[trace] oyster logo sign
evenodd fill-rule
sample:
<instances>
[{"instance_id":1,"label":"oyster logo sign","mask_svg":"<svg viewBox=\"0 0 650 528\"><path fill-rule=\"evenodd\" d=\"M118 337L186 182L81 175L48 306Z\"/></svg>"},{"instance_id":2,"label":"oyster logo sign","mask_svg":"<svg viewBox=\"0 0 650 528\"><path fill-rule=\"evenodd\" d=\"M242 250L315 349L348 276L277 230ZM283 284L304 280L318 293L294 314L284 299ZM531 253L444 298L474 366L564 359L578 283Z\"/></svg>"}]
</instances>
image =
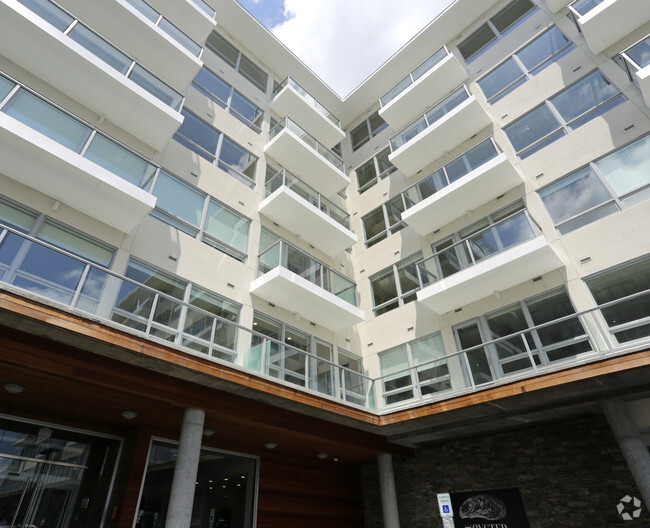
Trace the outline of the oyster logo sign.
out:
<instances>
[{"instance_id":1,"label":"oyster logo sign","mask_svg":"<svg viewBox=\"0 0 650 528\"><path fill-rule=\"evenodd\" d=\"M627 521L635 519L640 517L641 511L641 502L638 498L627 495L625 497L621 498L617 506L618 513L623 520Z\"/></svg>"},{"instance_id":2,"label":"oyster logo sign","mask_svg":"<svg viewBox=\"0 0 650 528\"><path fill-rule=\"evenodd\" d=\"M465 500L460 507L459 514L462 519L473 519L477 518L492 521L496 521L504 519L508 513L505 505L502 501L495 497L487 494L480 494L471 497Z\"/></svg>"}]
</instances>

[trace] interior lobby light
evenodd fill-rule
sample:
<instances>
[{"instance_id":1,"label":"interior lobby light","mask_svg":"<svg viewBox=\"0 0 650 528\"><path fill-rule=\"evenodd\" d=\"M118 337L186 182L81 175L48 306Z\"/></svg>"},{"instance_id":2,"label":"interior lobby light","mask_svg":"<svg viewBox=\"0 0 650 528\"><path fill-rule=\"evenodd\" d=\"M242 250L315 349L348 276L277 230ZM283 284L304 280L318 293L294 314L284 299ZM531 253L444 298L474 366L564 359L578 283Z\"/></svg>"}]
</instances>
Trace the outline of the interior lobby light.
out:
<instances>
[{"instance_id":1,"label":"interior lobby light","mask_svg":"<svg viewBox=\"0 0 650 528\"><path fill-rule=\"evenodd\" d=\"M13 383L6 383L2 385L4 389L11 394L18 394L22 393L26 391L25 387L21 385Z\"/></svg>"}]
</instances>

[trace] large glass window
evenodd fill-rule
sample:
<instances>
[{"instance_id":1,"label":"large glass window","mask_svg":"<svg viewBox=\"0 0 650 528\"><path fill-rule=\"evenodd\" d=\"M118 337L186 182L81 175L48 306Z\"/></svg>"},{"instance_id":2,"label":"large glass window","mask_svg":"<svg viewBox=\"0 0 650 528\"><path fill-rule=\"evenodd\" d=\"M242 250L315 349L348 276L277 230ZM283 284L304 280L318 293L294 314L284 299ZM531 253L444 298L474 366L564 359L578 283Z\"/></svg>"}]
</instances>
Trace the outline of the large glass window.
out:
<instances>
[{"instance_id":1,"label":"large glass window","mask_svg":"<svg viewBox=\"0 0 650 528\"><path fill-rule=\"evenodd\" d=\"M266 92L268 77L267 73L265 72L250 59L240 52L236 47L215 31L208 36L206 43L206 47L215 53L261 91Z\"/></svg>"},{"instance_id":2,"label":"large glass window","mask_svg":"<svg viewBox=\"0 0 650 528\"><path fill-rule=\"evenodd\" d=\"M173 138L210 162L217 163L220 169L250 185L254 185L255 174L258 158L226 136L203 121L195 115L183 108L184 121Z\"/></svg>"},{"instance_id":3,"label":"large glass window","mask_svg":"<svg viewBox=\"0 0 650 528\"><path fill-rule=\"evenodd\" d=\"M381 379L384 403L389 405L451 389L451 382L442 339L440 334L436 333L427 337L404 344L379 354L382 375Z\"/></svg>"},{"instance_id":4,"label":"large glass window","mask_svg":"<svg viewBox=\"0 0 650 528\"><path fill-rule=\"evenodd\" d=\"M151 214L163 221L239 260L244 261L247 255L250 220L213 198L166 172L161 170L155 180L151 193L158 198L155 209Z\"/></svg>"},{"instance_id":5,"label":"large glass window","mask_svg":"<svg viewBox=\"0 0 650 528\"><path fill-rule=\"evenodd\" d=\"M469 62L486 50L489 46L502 37L524 19L525 16L531 14L537 10L536 6L529 0L514 0L491 18L461 42L458 44L458 48L465 60Z\"/></svg>"},{"instance_id":6,"label":"large glass window","mask_svg":"<svg viewBox=\"0 0 650 528\"><path fill-rule=\"evenodd\" d=\"M197 73L193 81L193 86L206 95L224 109L226 109L235 117L258 133L261 133L261 125L263 117L263 111L231 86L209 70L204 67Z\"/></svg>"},{"instance_id":7,"label":"large glass window","mask_svg":"<svg viewBox=\"0 0 650 528\"><path fill-rule=\"evenodd\" d=\"M489 382L511 374L523 372L559 361L574 358L579 355L592 352L592 346L579 318L572 318L534 330L528 329L576 313L566 292L562 289L546 293L539 296L524 300L454 327L457 342L459 349L473 349L466 353L467 361L463 363L470 365L470 374L475 384ZM482 347L480 345L494 340L498 341Z\"/></svg>"},{"instance_id":8,"label":"large glass window","mask_svg":"<svg viewBox=\"0 0 650 528\"><path fill-rule=\"evenodd\" d=\"M395 166L390 162L388 158L390 154L390 148L386 148L364 163L355 170L357 178L357 187L360 194L377 184L381 180L397 170Z\"/></svg>"},{"instance_id":9,"label":"large glass window","mask_svg":"<svg viewBox=\"0 0 650 528\"><path fill-rule=\"evenodd\" d=\"M385 122L379 115L378 112L375 112L361 123L354 128L350 133L352 144L352 150L355 151L369 141L373 137L377 135L388 126Z\"/></svg>"},{"instance_id":10,"label":"large glass window","mask_svg":"<svg viewBox=\"0 0 650 528\"><path fill-rule=\"evenodd\" d=\"M409 257L400 261L388 268L377 273L370 277L373 299L373 310L375 317L403 305L416 299L416 293L420 287L420 283L418 279L416 263L422 260L422 253L419 252Z\"/></svg>"},{"instance_id":11,"label":"large glass window","mask_svg":"<svg viewBox=\"0 0 650 528\"><path fill-rule=\"evenodd\" d=\"M388 236L397 232L406 226L402 221L402 214L405 209L402 196L398 195L384 204L362 217L366 247L370 247L383 240Z\"/></svg>"},{"instance_id":12,"label":"large glass window","mask_svg":"<svg viewBox=\"0 0 650 528\"><path fill-rule=\"evenodd\" d=\"M198 527L223 528L231 527L252 528L254 524L255 498L257 471L257 462L255 458L203 448L200 454L190 525ZM176 444L155 439L151 444L138 512L135 523L136 528L157 528L165 525L178 449Z\"/></svg>"},{"instance_id":13,"label":"large glass window","mask_svg":"<svg viewBox=\"0 0 650 528\"><path fill-rule=\"evenodd\" d=\"M478 82L488 102L493 103L497 101L531 78L574 48L573 43L565 37L559 29L554 26L518 51L510 58L486 75L481 78Z\"/></svg>"},{"instance_id":14,"label":"large glass window","mask_svg":"<svg viewBox=\"0 0 650 528\"><path fill-rule=\"evenodd\" d=\"M540 190L539 194L557 229L564 234L625 208L650 198L650 135L646 135L633 143L589 164Z\"/></svg>"},{"instance_id":15,"label":"large glass window","mask_svg":"<svg viewBox=\"0 0 650 528\"><path fill-rule=\"evenodd\" d=\"M610 302L650 290L650 257L645 257L597 274L585 280L596 302L599 306ZM610 331L619 343L624 343L650 337L650 291L600 310L609 327Z\"/></svg>"},{"instance_id":16,"label":"large glass window","mask_svg":"<svg viewBox=\"0 0 650 528\"><path fill-rule=\"evenodd\" d=\"M523 159L623 102L626 98L600 72L596 70L552 97L536 108L504 128L519 157Z\"/></svg>"}]
</instances>

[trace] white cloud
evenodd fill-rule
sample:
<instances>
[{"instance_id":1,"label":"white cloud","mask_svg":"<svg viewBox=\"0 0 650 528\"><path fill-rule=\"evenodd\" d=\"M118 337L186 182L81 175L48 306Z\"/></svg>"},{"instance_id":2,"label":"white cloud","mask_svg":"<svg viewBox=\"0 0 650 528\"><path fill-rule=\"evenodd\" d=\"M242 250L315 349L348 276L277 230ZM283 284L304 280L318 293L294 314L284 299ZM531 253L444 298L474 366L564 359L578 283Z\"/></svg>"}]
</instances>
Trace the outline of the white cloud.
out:
<instances>
[{"instance_id":1,"label":"white cloud","mask_svg":"<svg viewBox=\"0 0 650 528\"><path fill-rule=\"evenodd\" d=\"M284 0L286 22L272 28L272 32L290 49L338 93L345 96L411 38L449 4L451 0L405 0L401 2L394 0Z\"/></svg>"}]
</instances>

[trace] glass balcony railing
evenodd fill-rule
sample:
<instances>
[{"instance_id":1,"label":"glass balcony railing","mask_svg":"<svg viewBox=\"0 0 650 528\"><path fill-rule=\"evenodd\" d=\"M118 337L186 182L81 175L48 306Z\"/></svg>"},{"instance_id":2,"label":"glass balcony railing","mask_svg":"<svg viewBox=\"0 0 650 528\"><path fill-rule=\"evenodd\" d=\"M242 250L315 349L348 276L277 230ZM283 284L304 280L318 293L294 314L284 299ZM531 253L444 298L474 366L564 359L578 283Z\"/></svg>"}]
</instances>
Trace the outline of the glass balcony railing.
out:
<instances>
[{"instance_id":1,"label":"glass balcony railing","mask_svg":"<svg viewBox=\"0 0 650 528\"><path fill-rule=\"evenodd\" d=\"M126 54L79 21L69 13L50 0L18 0L19 2L112 68L131 80L150 94L175 110L180 110L185 97L147 70Z\"/></svg>"},{"instance_id":2,"label":"glass balcony railing","mask_svg":"<svg viewBox=\"0 0 650 528\"><path fill-rule=\"evenodd\" d=\"M138 332L145 336L182 349L200 353L219 361L240 366L270 378L277 379L347 402L372 408L372 380L362 373L352 370L251 330L201 307L201 297L195 303L182 301L144 284L114 273L91 262L15 229L0 225L0 283L59 304L84 315L90 314L94 317Z\"/></svg>"},{"instance_id":3,"label":"glass balcony railing","mask_svg":"<svg viewBox=\"0 0 650 528\"><path fill-rule=\"evenodd\" d=\"M394 136L390 140L391 151L394 152L399 148L434 124L443 117L469 98L470 95L466 87L463 85L434 106L423 115L408 125Z\"/></svg>"},{"instance_id":4,"label":"glass balcony railing","mask_svg":"<svg viewBox=\"0 0 650 528\"><path fill-rule=\"evenodd\" d=\"M630 80L639 87L639 80L635 73L646 67L650 66L650 34L622 52L613 58L626 72Z\"/></svg>"},{"instance_id":5,"label":"glass balcony railing","mask_svg":"<svg viewBox=\"0 0 650 528\"><path fill-rule=\"evenodd\" d=\"M144 189L148 190L159 167L112 138L26 87L21 85L0 72L0 112L8 115L16 120L132 184Z\"/></svg>"},{"instance_id":6,"label":"glass balcony railing","mask_svg":"<svg viewBox=\"0 0 650 528\"><path fill-rule=\"evenodd\" d=\"M196 57L201 57L202 47L174 25L156 10L143 0L124 0L161 30Z\"/></svg>"},{"instance_id":7,"label":"glass balcony railing","mask_svg":"<svg viewBox=\"0 0 650 528\"><path fill-rule=\"evenodd\" d=\"M391 101L397 97L410 86L416 82L422 76L432 69L446 57L449 55L445 45L411 72L380 98L380 103L382 107L387 105Z\"/></svg>"},{"instance_id":8,"label":"glass balcony railing","mask_svg":"<svg viewBox=\"0 0 650 528\"><path fill-rule=\"evenodd\" d=\"M570 5L569 8L574 14L578 18L586 14L597 6L606 0L577 0Z\"/></svg>"},{"instance_id":9,"label":"glass balcony railing","mask_svg":"<svg viewBox=\"0 0 650 528\"><path fill-rule=\"evenodd\" d=\"M489 226L470 235L460 241L437 252L417 265L420 284L423 288L470 267L490 257L538 236L540 231L528 214L527 209L510 215Z\"/></svg>"},{"instance_id":10,"label":"glass balcony railing","mask_svg":"<svg viewBox=\"0 0 650 528\"><path fill-rule=\"evenodd\" d=\"M401 193L404 198L404 204L407 209L428 198L437 192L462 178L477 168L499 155L499 149L491 136L480 143L413 185Z\"/></svg>"},{"instance_id":11,"label":"glass balcony railing","mask_svg":"<svg viewBox=\"0 0 650 528\"><path fill-rule=\"evenodd\" d=\"M82 316L88 316L130 329L146 338L183 350L204 354L208 358L344 402L371 410L381 410L395 403L408 407L467 393L490 384L511 383L519 376L537 375L556 367L568 368L580 361L597 359L606 354L646 349L650 340L649 312L650 288L582 312L564 316L421 363L374 379L249 329L190 302L184 302L142 283L130 279L13 228L0 225L0 286L50 301ZM634 330L634 339L619 342L615 336L621 327L613 322L608 327L607 313L631 314L625 318L625 331ZM465 375L450 376L450 364L456 364Z\"/></svg>"},{"instance_id":12,"label":"glass balcony railing","mask_svg":"<svg viewBox=\"0 0 650 528\"><path fill-rule=\"evenodd\" d=\"M198 7L200 11L204 12L208 17L214 19L216 15L216 11L209 5L203 0L191 0L189 1Z\"/></svg>"},{"instance_id":13,"label":"glass balcony railing","mask_svg":"<svg viewBox=\"0 0 650 528\"><path fill-rule=\"evenodd\" d=\"M343 172L344 168L344 163L342 159L324 146L288 117L284 117L280 122L275 125L269 134L269 141L271 140L279 134L285 129L289 130L310 147L317 153L324 157L327 161L334 165L337 169Z\"/></svg>"},{"instance_id":14,"label":"glass balcony railing","mask_svg":"<svg viewBox=\"0 0 650 528\"><path fill-rule=\"evenodd\" d=\"M290 77L288 77L273 90L272 99L276 97L282 90L285 86L289 86L299 93L304 100L321 114L328 119L338 127L340 128L341 124L339 119L320 103L295 81Z\"/></svg>"},{"instance_id":15,"label":"glass balcony railing","mask_svg":"<svg viewBox=\"0 0 650 528\"><path fill-rule=\"evenodd\" d=\"M354 306L357 307L357 297L356 284L344 276L334 271L308 254L280 239L260 253L258 270L260 274L264 274L279 266L283 267Z\"/></svg>"},{"instance_id":16,"label":"glass balcony railing","mask_svg":"<svg viewBox=\"0 0 650 528\"><path fill-rule=\"evenodd\" d=\"M266 196L270 195L275 191L282 186L286 186L305 200L317 209L323 212L338 223L347 229L350 228L349 214L326 198L286 169L282 169L265 184Z\"/></svg>"}]
</instances>

